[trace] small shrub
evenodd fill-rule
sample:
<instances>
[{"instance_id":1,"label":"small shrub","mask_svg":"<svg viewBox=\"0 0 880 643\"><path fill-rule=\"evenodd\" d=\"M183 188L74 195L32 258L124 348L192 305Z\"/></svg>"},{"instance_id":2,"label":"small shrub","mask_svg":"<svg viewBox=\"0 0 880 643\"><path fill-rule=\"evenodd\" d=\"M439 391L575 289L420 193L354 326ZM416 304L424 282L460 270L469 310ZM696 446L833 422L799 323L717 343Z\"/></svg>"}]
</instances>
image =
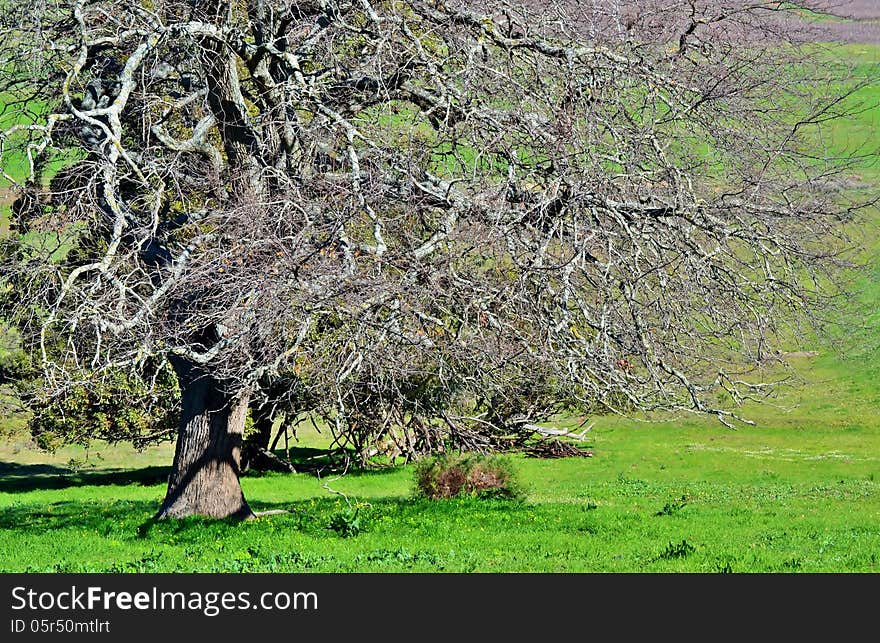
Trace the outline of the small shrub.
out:
<instances>
[{"instance_id":1,"label":"small shrub","mask_svg":"<svg viewBox=\"0 0 880 643\"><path fill-rule=\"evenodd\" d=\"M464 496L508 498L519 498L522 494L520 486L508 461L498 456L453 453L436 456L420 461L416 468L417 494L431 499L450 498Z\"/></svg>"}]
</instances>

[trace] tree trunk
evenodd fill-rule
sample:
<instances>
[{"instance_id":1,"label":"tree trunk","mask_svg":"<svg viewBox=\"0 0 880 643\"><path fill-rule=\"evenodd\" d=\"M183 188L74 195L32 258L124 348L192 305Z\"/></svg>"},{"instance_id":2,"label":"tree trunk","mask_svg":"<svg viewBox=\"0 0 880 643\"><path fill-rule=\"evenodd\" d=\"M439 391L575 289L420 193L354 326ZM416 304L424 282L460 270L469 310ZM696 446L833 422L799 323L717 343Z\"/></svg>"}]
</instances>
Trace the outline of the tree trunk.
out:
<instances>
[{"instance_id":1,"label":"tree trunk","mask_svg":"<svg viewBox=\"0 0 880 643\"><path fill-rule=\"evenodd\" d=\"M182 395L182 408L174 461L165 499L156 518L178 518L195 515L217 518L247 519L254 516L245 499L239 481L241 444L249 397L246 393L234 396L225 391L220 383L210 376L196 374L196 368L176 364Z\"/></svg>"},{"instance_id":2,"label":"tree trunk","mask_svg":"<svg viewBox=\"0 0 880 643\"><path fill-rule=\"evenodd\" d=\"M279 466L264 454L269 452L272 433L273 419L269 413L254 407L251 414L253 421L253 431L243 443L241 464L243 472L252 469L260 471L275 469Z\"/></svg>"},{"instance_id":3,"label":"tree trunk","mask_svg":"<svg viewBox=\"0 0 880 643\"><path fill-rule=\"evenodd\" d=\"M173 467L166 496L157 518L179 517L198 515L216 518L231 517L245 519L253 516L241 490L239 479L243 431L250 396L246 394L230 395L222 384L196 365L175 358L174 363L182 393L182 413ZM207 101L216 120L226 153L230 186L229 209L260 204L261 189L258 139L249 120L247 104L242 94L235 55L225 44L211 38L200 41L207 91ZM195 0L195 15L204 21L222 28L230 18L230 4L222 0Z\"/></svg>"}]
</instances>

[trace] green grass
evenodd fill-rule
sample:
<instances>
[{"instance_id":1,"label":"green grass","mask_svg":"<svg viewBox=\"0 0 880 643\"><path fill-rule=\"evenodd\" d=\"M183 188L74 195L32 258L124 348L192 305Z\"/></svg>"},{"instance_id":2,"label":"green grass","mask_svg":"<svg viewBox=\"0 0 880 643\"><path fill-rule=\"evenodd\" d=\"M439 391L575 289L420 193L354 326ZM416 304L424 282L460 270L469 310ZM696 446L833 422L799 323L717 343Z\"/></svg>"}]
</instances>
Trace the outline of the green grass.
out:
<instances>
[{"instance_id":1,"label":"green grass","mask_svg":"<svg viewBox=\"0 0 880 643\"><path fill-rule=\"evenodd\" d=\"M0 159L0 166L5 174L0 174L0 238L6 235L9 229L10 207L15 195L15 188L7 176L17 184L22 184L29 178L32 168L25 149L31 137L27 132L20 132L7 137L3 144L4 149ZM29 125L42 122L42 118L47 110L43 103L36 101L29 103L26 110L17 105L14 109L6 109L5 104L9 99L9 95L0 94L0 132L4 132L16 125ZM42 170L42 180L47 183L59 171L73 161L82 158L82 151L49 147L49 156Z\"/></svg>"},{"instance_id":2,"label":"green grass","mask_svg":"<svg viewBox=\"0 0 880 643\"><path fill-rule=\"evenodd\" d=\"M703 419L645 425L614 418L600 419L589 435L594 457L553 460L510 457L527 493L522 501L463 499L432 501L415 498L412 466L320 479L309 474L246 476L241 485L255 510L284 509L292 512L241 524L192 520L149 523L162 498L171 447L155 447L140 455L121 447L101 449L101 457L70 447L51 457L4 447L0 456L0 550L14 553L0 558L0 571L232 571L400 572L409 571L480 572L500 571L571 572L880 572L880 419L876 411L880 386L849 371L825 370L820 365L810 370L828 378L792 392L786 402L802 404L785 416L763 408L753 409L760 426L733 431ZM348 517L350 510L344 499L325 488L325 484L359 506L359 534L346 538L330 528L334 516Z\"/></svg>"},{"instance_id":3,"label":"green grass","mask_svg":"<svg viewBox=\"0 0 880 643\"><path fill-rule=\"evenodd\" d=\"M780 392L775 406L748 405L742 412L758 424L732 431L709 419L689 417L650 423L612 417L598 418L586 444L595 457L553 460L510 457L526 493L521 501L465 499L432 501L415 498L412 466L319 479L309 474L246 476L241 483L254 510L284 509L290 512L239 524L194 519L153 524L150 519L160 504L172 451L168 444L138 452L121 446L67 447L52 455L31 451L23 441L0 442L0 572L32 571L411 572L880 572L880 387L880 272L879 211L871 211L863 234L874 269L858 280L856 304L866 310L858 327L838 330L840 353L816 343L819 356L792 359L802 381ZM832 150L847 151L862 142L878 141L880 88L865 87L856 98L870 108L853 119L833 124L822 133ZM863 74L880 60L880 47L850 46L829 49L829 57L855 62ZM876 149L858 165L856 190L876 191L880 181ZM333 525L351 524L351 510L344 497L359 507L357 532L345 538ZM321 446L320 436L305 435L299 447Z\"/></svg>"},{"instance_id":4,"label":"green grass","mask_svg":"<svg viewBox=\"0 0 880 643\"><path fill-rule=\"evenodd\" d=\"M853 82L867 82L844 101L840 108L855 112L851 118L833 120L824 124L816 134L816 147L822 151L841 158L855 155L854 167L862 181L874 183L870 186L862 186L875 189L880 179L880 83L876 82L880 74L880 46L864 44L826 44L817 46L826 73L830 70L849 79L833 85L828 89L833 93L852 87Z\"/></svg>"}]
</instances>

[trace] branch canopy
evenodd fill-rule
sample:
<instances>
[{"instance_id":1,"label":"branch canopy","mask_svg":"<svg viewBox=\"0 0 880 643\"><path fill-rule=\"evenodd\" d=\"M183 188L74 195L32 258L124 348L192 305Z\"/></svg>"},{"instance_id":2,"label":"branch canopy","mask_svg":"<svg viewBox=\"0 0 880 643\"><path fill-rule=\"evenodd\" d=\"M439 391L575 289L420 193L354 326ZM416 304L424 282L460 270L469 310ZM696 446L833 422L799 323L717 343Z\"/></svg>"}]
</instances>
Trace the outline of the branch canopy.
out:
<instances>
[{"instance_id":1,"label":"branch canopy","mask_svg":"<svg viewBox=\"0 0 880 643\"><path fill-rule=\"evenodd\" d=\"M185 360L234 391L266 389L265 382L285 379L277 395L304 395L337 422L353 409L379 427L425 414L445 424L526 424L572 403L595 411L676 408L726 415L713 392L722 387L737 400L761 388L743 379L743 370L763 363L797 322L820 321L847 244L839 226L854 210L831 188L840 163L810 153L809 136L842 108L820 71L790 39L795 30L783 2L718 0L646 0L610 3L408 0L220 1L50 0L5 7L0 41L5 133L0 134L3 172L22 186L15 210L16 234L4 243L3 279L9 285L3 310L43 369L45 391L60 392L89 374L128 371L146 377L168 358ZM499 399L525 399L498 415Z\"/></svg>"}]
</instances>

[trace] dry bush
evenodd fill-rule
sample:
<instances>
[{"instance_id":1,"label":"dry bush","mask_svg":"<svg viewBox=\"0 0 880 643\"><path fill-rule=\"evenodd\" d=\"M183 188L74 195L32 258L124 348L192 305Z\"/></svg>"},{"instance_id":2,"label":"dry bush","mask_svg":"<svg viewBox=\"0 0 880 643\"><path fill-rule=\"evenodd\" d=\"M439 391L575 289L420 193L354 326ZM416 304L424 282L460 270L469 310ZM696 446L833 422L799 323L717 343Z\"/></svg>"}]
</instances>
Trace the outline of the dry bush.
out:
<instances>
[{"instance_id":1,"label":"dry bush","mask_svg":"<svg viewBox=\"0 0 880 643\"><path fill-rule=\"evenodd\" d=\"M448 453L439 455L420 461L416 468L416 483L418 495L432 499L456 498L464 496L506 498L517 498L522 496L522 490L508 461L498 456L490 456L475 454Z\"/></svg>"}]
</instances>

